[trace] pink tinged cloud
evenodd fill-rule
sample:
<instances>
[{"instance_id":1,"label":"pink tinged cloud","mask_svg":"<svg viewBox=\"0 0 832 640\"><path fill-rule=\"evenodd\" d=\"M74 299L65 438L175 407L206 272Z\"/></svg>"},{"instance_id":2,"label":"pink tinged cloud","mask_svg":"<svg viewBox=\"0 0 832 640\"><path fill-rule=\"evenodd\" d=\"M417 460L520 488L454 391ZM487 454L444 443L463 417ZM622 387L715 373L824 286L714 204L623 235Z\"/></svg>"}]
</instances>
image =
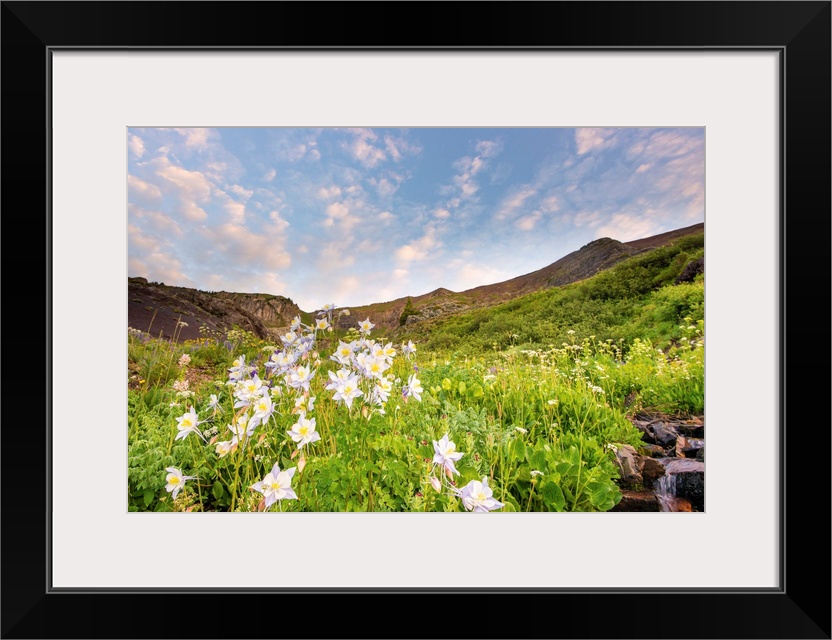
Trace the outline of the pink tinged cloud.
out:
<instances>
[{"instance_id":1,"label":"pink tinged cloud","mask_svg":"<svg viewBox=\"0 0 832 640\"><path fill-rule=\"evenodd\" d=\"M580 128L575 130L575 138L578 154L582 155L592 150L606 148L614 145L616 141L616 129L590 128Z\"/></svg>"},{"instance_id":2,"label":"pink tinged cloud","mask_svg":"<svg viewBox=\"0 0 832 640\"><path fill-rule=\"evenodd\" d=\"M199 150L206 149L209 143L209 139L213 138L216 134L213 130L205 128L177 128L174 130L185 138L185 146L188 148L194 148Z\"/></svg>"},{"instance_id":3,"label":"pink tinged cloud","mask_svg":"<svg viewBox=\"0 0 832 640\"><path fill-rule=\"evenodd\" d=\"M143 141L139 136L130 134L128 138L128 146L129 150L134 157L138 159L144 155L145 151L145 147Z\"/></svg>"},{"instance_id":4,"label":"pink tinged cloud","mask_svg":"<svg viewBox=\"0 0 832 640\"><path fill-rule=\"evenodd\" d=\"M152 203L159 202L162 198L162 193L158 186L147 182L135 176L128 174L127 180L128 184L128 197L129 201L140 201L148 203Z\"/></svg>"},{"instance_id":5,"label":"pink tinged cloud","mask_svg":"<svg viewBox=\"0 0 832 640\"><path fill-rule=\"evenodd\" d=\"M613 215L603 226L598 227L595 233L595 238L609 237L624 242L635 240L657 234L661 229L660 225L653 219L644 215L639 215L621 213Z\"/></svg>"}]
</instances>

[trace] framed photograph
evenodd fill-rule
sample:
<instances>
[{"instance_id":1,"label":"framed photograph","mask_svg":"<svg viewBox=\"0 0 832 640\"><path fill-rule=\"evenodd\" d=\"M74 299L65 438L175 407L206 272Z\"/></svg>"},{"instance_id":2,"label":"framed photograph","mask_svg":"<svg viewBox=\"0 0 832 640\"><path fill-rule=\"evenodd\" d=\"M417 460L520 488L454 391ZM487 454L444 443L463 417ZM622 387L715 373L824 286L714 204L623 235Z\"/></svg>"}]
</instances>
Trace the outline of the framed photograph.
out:
<instances>
[{"instance_id":1,"label":"framed photograph","mask_svg":"<svg viewBox=\"0 0 832 640\"><path fill-rule=\"evenodd\" d=\"M3 458L2 637L79 637L372 636L355 605L397 604L421 618L426 635L433 606L453 612L438 635L528 635L541 610L557 612L546 626L551 637L830 637L829 520L825 513L830 456L810 445L825 441L829 423L808 389L830 387L813 335L829 327L830 149L830 2L482 4L469 24L437 13L438 4L400 5L409 11L407 36L368 27L379 15L354 4L250 3L2 3L5 155L7 362L20 363L23 386L7 375ZM473 515L464 511L498 509L484 493L459 495L458 513L340 513L336 507L281 513L280 472L261 485L264 513L161 513L164 494L128 486L124 332L133 295L123 286L129 275L165 281L202 250L232 274L223 245L241 256L255 245L234 241L239 228L209 226L213 205L232 217L241 198L270 210L269 246L259 246L273 275L284 266L280 241L303 244L294 233L308 220L281 214L280 194L254 196L254 182L223 180L222 204L212 182L202 202L189 157L222 131L223 149L198 171L256 174L259 183L288 168L263 163L253 150L266 130L293 133L320 130L315 141L268 137L274 157L338 148L363 167L429 146L429 132L445 132L440 144L458 174L427 208L389 214L403 228L422 214L442 223L456 213L474 169L495 158L498 136L558 131L575 158L605 151L605 172L621 166L638 192L661 189L636 182L652 166L611 153L624 138L631 149L652 139L641 131L673 133L673 148L700 149L699 164L673 171L665 181L684 195L690 222L703 222L708 268L704 313L709 338L703 355L708 442L704 504L690 513L566 513L545 509ZM499 193L515 231L532 232L563 205L567 185L553 180L531 195L520 178ZM350 201L316 192L324 201L322 225L305 231L313 261L304 291L325 296L314 277L336 277L322 267L325 223L342 236L350 231ZM624 232L632 242L672 229L629 220L623 186L618 211L602 210L590 198L568 215L596 219L596 238ZM384 269L392 272L435 254L437 239L401 234ZM475 132L467 163L463 166L449 133ZM303 302L305 324L329 318L317 302ZM472 266L499 281L504 257ZM220 506L228 489L218 478L203 489ZM439 440L440 473L453 467L454 453ZM459 254L476 236L471 225L456 230ZM393 177L362 175L381 197ZM215 289L253 288L249 279L227 277ZM154 612L176 606L175 622L161 629ZM513 252L541 252L540 238L528 236ZM122 614L116 621L94 614L115 601ZM504 239L512 240L491 218L472 218ZM182 255L157 249L167 234L191 238L168 244ZM177 231L162 209L196 224ZM486 603L490 613L481 624L466 611ZM304 444L301 412L293 442ZM541 171L527 140L527 164ZM127 386L140 383L139 370L128 372ZM317 616L319 606L336 609L338 616ZM566 154L555 169L569 177ZM391 286L378 301L403 295ZM518 154L502 170L522 165ZM490 180L502 179L495 160ZM46 362L46 383L36 374Z\"/></svg>"}]
</instances>

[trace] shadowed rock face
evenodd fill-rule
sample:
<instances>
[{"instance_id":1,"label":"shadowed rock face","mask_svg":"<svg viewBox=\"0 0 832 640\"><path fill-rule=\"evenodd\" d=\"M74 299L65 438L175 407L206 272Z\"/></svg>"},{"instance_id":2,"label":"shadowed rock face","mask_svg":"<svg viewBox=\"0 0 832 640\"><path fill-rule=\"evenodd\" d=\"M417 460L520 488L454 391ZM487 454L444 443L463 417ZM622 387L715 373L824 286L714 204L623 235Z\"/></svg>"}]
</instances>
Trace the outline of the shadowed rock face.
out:
<instances>
[{"instance_id":1,"label":"shadowed rock face","mask_svg":"<svg viewBox=\"0 0 832 640\"><path fill-rule=\"evenodd\" d=\"M224 292L210 293L182 287L172 287L156 283L149 283L143 278L129 278L128 283L128 325L157 337L170 338L175 337L179 341L201 338L199 327L204 325L213 331L226 332L236 325L264 339L274 336L289 325L294 316L300 314L300 309L288 298L263 294L230 293Z\"/></svg>"}]
</instances>

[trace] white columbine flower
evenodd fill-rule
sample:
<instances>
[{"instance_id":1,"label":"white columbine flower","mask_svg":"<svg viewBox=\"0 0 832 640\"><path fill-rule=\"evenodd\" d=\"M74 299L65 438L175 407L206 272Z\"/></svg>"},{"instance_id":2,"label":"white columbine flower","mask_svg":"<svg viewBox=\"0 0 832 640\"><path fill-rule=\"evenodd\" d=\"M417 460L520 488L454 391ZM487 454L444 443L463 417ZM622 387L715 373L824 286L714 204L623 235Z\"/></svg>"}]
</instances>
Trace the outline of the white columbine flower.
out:
<instances>
[{"instance_id":1,"label":"white columbine flower","mask_svg":"<svg viewBox=\"0 0 832 640\"><path fill-rule=\"evenodd\" d=\"M409 357L414 356L416 352L416 348L413 344L412 341L408 341L408 343L402 345L402 353Z\"/></svg>"},{"instance_id":2,"label":"white columbine flower","mask_svg":"<svg viewBox=\"0 0 832 640\"><path fill-rule=\"evenodd\" d=\"M228 454L231 450L233 445L231 441L225 441L221 442L216 442L216 452L218 456L223 457Z\"/></svg>"},{"instance_id":3,"label":"white columbine flower","mask_svg":"<svg viewBox=\"0 0 832 640\"><path fill-rule=\"evenodd\" d=\"M327 330L330 326L330 324L326 318L319 318L316 322L316 330L323 331Z\"/></svg>"},{"instance_id":4,"label":"white columbine flower","mask_svg":"<svg viewBox=\"0 0 832 640\"><path fill-rule=\"evenodd\" d=\"M316 429L316 422L315 418L307 419L305 415L301 414L296 424L293 425L291 430L287 431L294 442L298 443L298 449L300 449L305 445L320 440L320 436Z\"/></svg>"},{"instance_id":5,"label":"white columbine flower","mask_svg":"<svg viewBox=\"0 0 832 640\"><path fill-rule=\"evenodd\" d=\"M258 399L254 405L254 414L249 423L249 427L253 429L255 427L260 424L266 424L274 411L274 405L270 396L268 395L263 395Z\"/></svg>"},{"instance_id":6,"label":"white columbine flower","mask_svg":"<svg viewBox=\"0 0 832 640\"><path fill-rule=\"evenodd\" d=\"M191 479L195 479L197 476L184 476L180 470L174 467L167 467L165 470L169 472L166 477L166 491L170 493L172 492L172 498L175 500L178 494L184 486L185 481Z\"/></svg>"},{"instance_id":7,"label":"white columbine flower","mask_svg":"<svg viewBox=\"0 0 832 640\"><path fill-rule=\"evenodd\" d=\"M291 479L295 472L297 467L292 468L281 472L277 462L271 471L264 477L263 481L256 483L251 487L265 496L265 508L267 509L278 500L287 499L298 499L296 494L291 488Z\"/></svg>"},{"instance_id":8,"label":"white columbine flower","mask_svg":"<svg viewBox=\"0 0 832 640\"><path fill-rule=\"evenodd\" d=\"M376 326L370 322L369 317L363 321L359 321L359 329L361 333L365 334L369 334L370 330Z\"/></svg>"},{"instance_id":9,"label":"white columbine flower","mask_svg":"<svg viewBox=\"0 0 832 640\"><path fill-rule=\"evenodd\" d=\"M460 490L458 494L461 498L464 506L468 511L479 512L486 512L501 508L505 505L492 497L493 493L487 482L487 477L483 477L482 482L473 480Z\"/></svg>"},{"instance_id":10,"label":"white columbine flower","mask_svg":"<svg viewBox=\"0 0 832 640\"><path fill-rule=\"evenodd\" d=\"M348 408L351 408L352 400L363 395L363 392L359 389L357 380L354 376L350 376L339 385L336 388L336 392L333 397L335 401L343 400L346 404Z\"/></svg>"},{"instance_id":11,"label":"white columbine flower","mask_svg":"<svg viewBox=\"0 0 832 640\"><path fill-rule=\"evenodd\" d=\"M188 412L177 418L179 432L176 436L174 440L183 439L191 432L195 433L204 440L204 438L197 428L197 427L200 422L193 407L191 406Z\"/></svg>"},{"instance_id":12,"label":"white columbine flower","mask_svg":"<svg viewBox=\"0 0 832 640\"><path fill-rule=\"evenodd\" d=\"M419 380L414 373L409 378L406 387L406 392L405 399L410 396L414 397L417 401L421 401L421 393L424 391Z\"/></svg>"},{"instance_id":13,"label":"white columbine flower","mask_svg":"<svg viewBox=\"0 0 832 640\"><path fill-rule=\"evenodd\" d=\"M219 405L219 400L217 394L211 394L209 403L207 408L212 410L215 412L222 412L223 410Z\"/></svg>"},{"instance_id":14,"label":"white columbine flower","mask_svg":"<svg viewBox=\"0 0 832 640\"><path fill-rule=\"evenodd\" d=\"M435 453L433 460L434 464L442 465L449 476L452 474L460 475L459 471L454 467L454 462L462 458L464 454L456 451L455 443L449 440L447 432L439 441L433 441Z\"/></svg>"}]
</instances>

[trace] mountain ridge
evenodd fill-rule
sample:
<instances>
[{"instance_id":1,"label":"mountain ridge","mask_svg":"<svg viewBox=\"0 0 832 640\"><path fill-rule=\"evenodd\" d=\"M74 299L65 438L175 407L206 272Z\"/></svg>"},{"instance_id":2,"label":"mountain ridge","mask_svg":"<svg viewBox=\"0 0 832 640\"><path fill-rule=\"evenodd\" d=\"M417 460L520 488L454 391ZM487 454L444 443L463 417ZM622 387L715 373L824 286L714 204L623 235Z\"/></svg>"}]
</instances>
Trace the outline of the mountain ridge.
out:
<instances>
[{"instance_id":1,"label":"mountain ridge","mask_svg":"<svg viewBox=\"0 0 832 640\"><path fill-rule=\"evenodd\" d=\"M355 327L360 319L368 317L378 326L389 329L474 308L492 305L547 288L562 286L588 278L630 257L670 243L679 238L704 231L704 222L625 243L607 237L594 240L540 269L500 282L482 285L458 292L442 287L420 295L402 297L389 301L350 307L351 315L339 318L339 328ZM293 318L298 314L308 321L316 310L304 312L288 297L263 293L211 292L150 282L141 277L129 277L128 282L128 323L130 327L156 335L181 340L197 339L204 336L199 327L204 324L203 332L224 333L236 325L263 339L274 337L287 328ZM409 300L411 307L407 316L403 315Z\"/></svg>"}]
</instances>

